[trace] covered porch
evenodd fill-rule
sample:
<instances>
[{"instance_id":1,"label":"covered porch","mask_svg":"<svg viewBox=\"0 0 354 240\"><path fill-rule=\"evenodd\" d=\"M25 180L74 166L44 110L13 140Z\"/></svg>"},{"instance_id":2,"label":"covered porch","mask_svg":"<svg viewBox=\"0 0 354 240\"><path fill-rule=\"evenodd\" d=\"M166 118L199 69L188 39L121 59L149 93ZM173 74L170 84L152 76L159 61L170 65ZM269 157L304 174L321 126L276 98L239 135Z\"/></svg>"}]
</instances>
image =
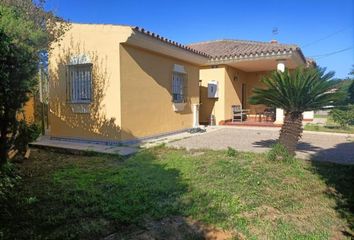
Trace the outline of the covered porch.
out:
<instances>
[{"instance_id":1,"label":"covered porch","mask_svg":"<svg viewBox=\"0 0 354 240\"><path fill-rule=\"evenodd\" d=\"M254 88L262 88L261 78L265 75L275 70L284 71L285 67L292 69L296 68L296 64L290 59L267 59L258 61L237 62L213 66L212 68L205 68L201 69L200 74L201 79L200 86L200 106L199 119L201 124L208 125L228 125L261 126L273 126L277 127L282 125L283 120L283 111L280 109L271 108L271 106L259 105L251 105L248 100L252 96ZM240 108L243 117L236 116L235 107Z\"/></svg>"},{"instance_id":2,"label":"covered porch","mask_svg":"<svg viewBox=\"0 0 354 240\"><path fill-rule=\"evenodd\" d=\"M282 109L273 109L274 115L271 119L268 115L264 114L265 110L269 110L270 106L250 104L248 100L252 96L254 88L260 88L264 87L261 81L263 76L275 70L282 71L286 68L290 70L307 63L300 50L295 46L282 45L277 43L256 43L247 43L246 45L257 49L248 53L215 57L210 60L207 65L202 67L200 71L200 96L199 119L200 124L207 125L226 125L261 126L271 126L278 127L282 125L284 116ZM245 116L241 121L235 121L233 106L236 106L242 109ZM221 49L218 51L223 51L229 46L236 46L237 41L224 41ZM261 51L262 47L270 51Z\"/></svg>"}]
</instances>

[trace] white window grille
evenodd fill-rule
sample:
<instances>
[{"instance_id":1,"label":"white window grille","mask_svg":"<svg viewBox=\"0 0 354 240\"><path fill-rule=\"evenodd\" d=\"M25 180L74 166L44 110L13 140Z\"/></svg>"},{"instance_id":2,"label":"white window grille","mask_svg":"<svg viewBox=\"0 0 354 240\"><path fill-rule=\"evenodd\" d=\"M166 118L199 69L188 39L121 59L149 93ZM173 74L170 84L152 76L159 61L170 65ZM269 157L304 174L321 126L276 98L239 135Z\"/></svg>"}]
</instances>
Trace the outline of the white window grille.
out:
<instances>
[{"instance_id":1,"label":"white window grille","mask_svg":"<svg viewBox=\"0 0 354 240\"><path fill-rule=\"evenodd\" d=\"M92 99L92 63L86 63L84 64L74 64L68 65L68 78L67 91L68 101L72 103L90 103Z\"/></svg>"},{"instance_id":2,"label":"white window grille","mask_svg":"<svg viewBox=\"0 0 354 240\"><path fill-rule=\"evenodd\" d=\"M173 72L172 85L172 101L175 103L182 103L186 101L185 96L187 83L186 82L186 74L177 72Z\"/></svg>"}]
</instances>

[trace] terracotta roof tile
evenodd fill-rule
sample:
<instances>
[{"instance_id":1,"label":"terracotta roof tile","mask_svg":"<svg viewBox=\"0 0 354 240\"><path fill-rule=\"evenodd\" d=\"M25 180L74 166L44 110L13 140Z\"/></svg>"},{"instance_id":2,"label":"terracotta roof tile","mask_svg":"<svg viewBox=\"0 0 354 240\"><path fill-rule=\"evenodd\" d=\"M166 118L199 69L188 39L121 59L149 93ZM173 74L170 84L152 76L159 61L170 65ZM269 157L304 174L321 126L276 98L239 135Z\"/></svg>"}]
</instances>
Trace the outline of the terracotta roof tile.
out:
<instances>
[{"instance_id":1,"label":"terracotta roof tile","mask_svg":"<svg viewBox=\"0 0 354 240\"><path fill-rule=\"evenodd\" d=\"M212 41L196 43L191 44L187 46L197 51L203 52L209 55L213 58L243 56L248 56L252 54L259 54L274 53L288 51L296 51L301 50L297 45L291 44L280 44L274 41L270 42L247 41L243 40L215 40L217 41Z\"/></svg>"},{"instance_id":2,"label":"terracotta roof tile","mask_svg":"<svg viewBox=\"0 0 354 240\"><path fill-rule=\"evenodd\" d=\"M152 32L148 31L143 28L138 27L134 27L133 29L141 33L145 34L149 36L157 39L161 41L169 44L182 49L186 50L195 54L197 54L203 56L207 58L211 58L211 56L210 55L206 53L184 45L171 40L163 37L159 35Z\"/></svg>"}]
</instances>

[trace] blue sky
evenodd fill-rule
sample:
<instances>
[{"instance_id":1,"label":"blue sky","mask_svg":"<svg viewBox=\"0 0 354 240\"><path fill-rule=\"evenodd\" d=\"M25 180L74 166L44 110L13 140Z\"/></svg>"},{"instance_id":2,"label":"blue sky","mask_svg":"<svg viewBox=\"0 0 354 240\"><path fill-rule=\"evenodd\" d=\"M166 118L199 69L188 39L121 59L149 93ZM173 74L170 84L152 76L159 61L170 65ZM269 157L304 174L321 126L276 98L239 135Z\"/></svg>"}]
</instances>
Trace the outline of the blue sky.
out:
<instances>
[{"instance_id":1,"label":"blue sky","mask_svg":"<svg viewBox=\"0 0 354 240\"><path fill-rule=\"evenodd\" d=\"M246 1L208 0L201 1L185 0L151 0L147 1L139 0L120 1L114 0L48 0L47 8L55 11L58 15L74 22L89 23L100 23L123 24L143 27L173 40L186 44L200 41L220 39L240 39L264 41L275 39L282 43L296 43L301 47L305 55L309 57L314 56L319 65L336 72L336 77L346 78L354 61L354 0L250 0ZM278 34L273 35L272 30L278 28Z\"/></svg>"}]
</instances>

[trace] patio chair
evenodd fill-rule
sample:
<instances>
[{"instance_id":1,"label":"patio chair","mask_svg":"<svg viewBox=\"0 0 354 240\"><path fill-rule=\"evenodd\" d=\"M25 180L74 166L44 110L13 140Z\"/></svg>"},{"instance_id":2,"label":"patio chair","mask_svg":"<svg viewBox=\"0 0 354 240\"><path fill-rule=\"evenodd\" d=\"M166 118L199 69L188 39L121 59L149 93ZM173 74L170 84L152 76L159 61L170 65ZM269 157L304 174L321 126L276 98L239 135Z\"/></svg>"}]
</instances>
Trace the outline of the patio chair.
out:
<instances>
[{"instance_id":1,"label":"patio chair","mask_svg":"<svg viewBox=\"0 0 354 240\"><path fill-rule=\"evenodd\" d=\"M275 108L269 107L265 109L263 114L265 117L266 121L270 121L274 122L276 117Z\"/></svg>"},{"instance_id":2,"label":"patio chair","mask_svg":"<svg viewBox=\"0 0 354 240\"><path fill-rule=\"evenodd\" d=\"M262 121L264 114L264 110L257 107L256 109L255 107L255 120L256 122L258 118L259 122L263 122Z\"/></svg>"},{"instance_id":3,"label":"patio chair","mask_svg":"<svg viewBox=\"0 0 354 240\"><path fill-rule=\"evenodd\" d=\"M247 115L245 111L242 109L242 105L232 105L232 122L238 121L241 122L247 119Z\"/></svg>"}]
</instances>

